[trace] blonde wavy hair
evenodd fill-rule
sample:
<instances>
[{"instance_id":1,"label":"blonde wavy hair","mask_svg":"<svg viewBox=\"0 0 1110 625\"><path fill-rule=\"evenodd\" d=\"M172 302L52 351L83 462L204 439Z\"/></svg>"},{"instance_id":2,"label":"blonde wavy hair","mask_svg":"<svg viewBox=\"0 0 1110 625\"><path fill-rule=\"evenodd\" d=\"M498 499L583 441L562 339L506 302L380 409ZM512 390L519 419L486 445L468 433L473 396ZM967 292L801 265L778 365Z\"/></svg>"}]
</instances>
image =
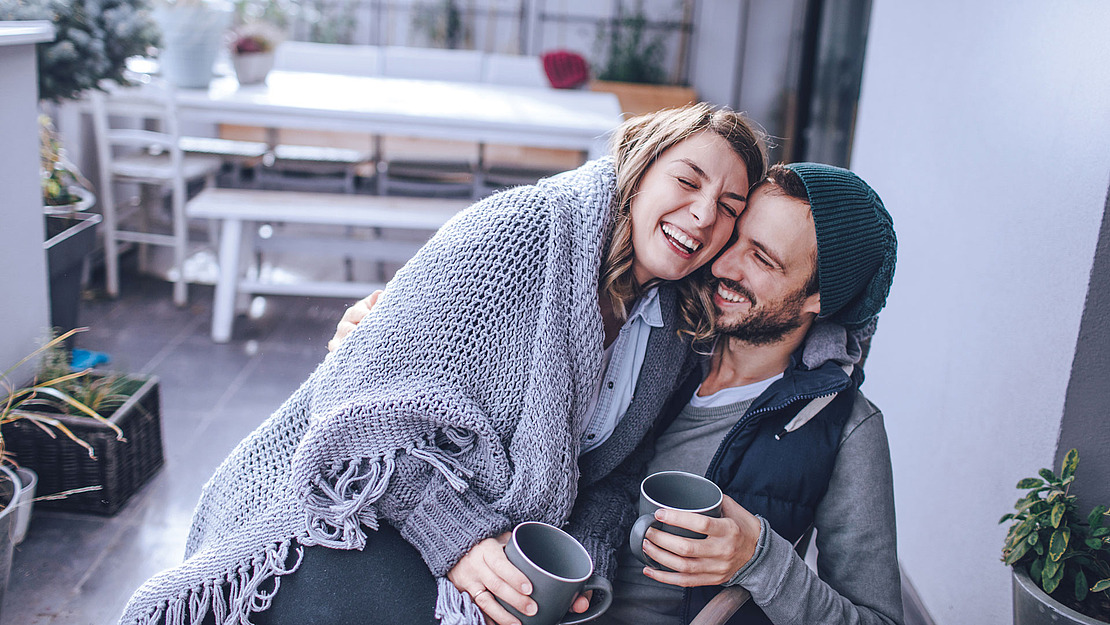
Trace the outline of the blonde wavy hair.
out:
<instances>
[{"instance_id":1,"label":"blonde wavy hair","mask_svg":"<svg viewBox=\"0 0 1110 625\"><path fill-rule=\"evenodd\" d=\"M638 285L633 272L634 257L630 211L631 202L646 171L664 151L698 132L709 131L723 138L746 165L748 179L752 185L763 178L767 160L764 132L743 114L726 109L715 109L704 102L631 118L623 123L614 134L612 143L617 179L617 205L607 251L602 267L600 285L602 292L608 296L618 319L626 320L629 306L645 290L655 284ZM710 291L706 287L710 277L707 264L676 284L679 296L681 326L679 332L690 337L696 344L712 340L715 312Z\"/></svg>"}]
</instances>

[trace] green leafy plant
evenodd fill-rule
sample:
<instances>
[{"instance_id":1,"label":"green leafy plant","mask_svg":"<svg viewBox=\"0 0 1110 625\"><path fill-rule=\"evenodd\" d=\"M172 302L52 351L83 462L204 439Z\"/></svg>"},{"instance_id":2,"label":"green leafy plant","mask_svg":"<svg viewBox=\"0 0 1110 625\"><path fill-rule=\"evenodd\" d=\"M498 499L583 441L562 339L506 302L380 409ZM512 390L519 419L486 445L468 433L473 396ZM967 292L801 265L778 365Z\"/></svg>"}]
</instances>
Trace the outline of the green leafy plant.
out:
<instances>
[{"instance_id":1,"label":"green leafy plant","mask_svg":"<svg viewBox=\"0 0 1110 625\"><path fill-rule=\"evenodd\" d=\"M626 14L622 4L620 15L606 30L599 32L599 36L604 43L606 54L606 63L597 71L599 80L655 84L665 83L665 70L663 64L665 45L664 35L649 36L649 23L643 12L641 1L634 10Z\"/></svg>"},{"instance_id":2,"label":"green leafy plant","mask_svg":"<svg viewBox=\"0 0 1110 625\"><path fill-rule=\"evenodd\" d=\"M75 186L86 189L91 187L90 183L84 178L68 158L49 116L40 114L40 173L42 177L42 192L44 205L53 207L70 205L81 199L74 191Z\"/></svg>"},{"instance_id":3,"label":"green leafy plant","mask_svg":"<svg viewBox=\"0 0 1110 625\"><path fill-rule=\"evenodd\" d=\"M90 457L95 458L94 448L74 434L64 423L52 416L59 414L81 416L99 421L116 433L117 439L124 440L121 429L104 417L126 400L129 382L116 376L92 376L92 370L70 371L68 364L68 353L62 347L65 340L85 329L78 328L57 336L0 374L0 426L22 419L32 422L52 436L60 432L86 449ZM36 356L41 356L40 366L33 380L24 386L17 386L9 380L10 375ZM6 452L2 435L0 435L0 462L12 463Z\"/></svg>"},{"instance_id":4,"label":"green leafy plant","mask_svg":"<svg viewBox=\"0 0 1110 625\"><path fill-rule=\"evenodd\" d=\"M138 55L146 55L150 48L159 45L160 32L152 19L146 0L0 0L0 20L48 20L56 29L55 41L37 44L39 98L55 102L79 97L84 91L98 87L100 81L107 79L122 84L130 84L125 74L127 58Z\"/></svg>"},{"instance_id":5,"label":"green leafy plant","mask_svg":"<svg viewBox=\"0 0 1110 625\"><path fill-rule=\"evenodd\" d=\"M423 31L433 46L451 49L457 49L464 45L470 38L471 34L463 15L463 11L459 6L457 0L441 0L433 4L422 3L416 6L413 19L413 27L419 31Z\"/></svg>"},{"instance_id":6,"label":"green leafy plant","mask_svg":"<svg viewBox=\"0 0 1110 625\"><path fill-rule=\"evenodd\" d=\"M1040 469L1038 478L1025 478L1018 482L1017 488L1030 491L1015 503L1016 512L1004 515L999 523L1013 521L1006 538L1001 561L1015 567L1025 567L1031 579L1056 600L1084 614L1105 620L1110 619L1110 527L1102 524L1110 519L1105 505L1098 505L1092 509L1085 520L1081 518L1076 496L1069 493L1079 461L1077 449L1072 449L1065 455L1059 475L1048 469Z\"/></svg>"}]
</instances>

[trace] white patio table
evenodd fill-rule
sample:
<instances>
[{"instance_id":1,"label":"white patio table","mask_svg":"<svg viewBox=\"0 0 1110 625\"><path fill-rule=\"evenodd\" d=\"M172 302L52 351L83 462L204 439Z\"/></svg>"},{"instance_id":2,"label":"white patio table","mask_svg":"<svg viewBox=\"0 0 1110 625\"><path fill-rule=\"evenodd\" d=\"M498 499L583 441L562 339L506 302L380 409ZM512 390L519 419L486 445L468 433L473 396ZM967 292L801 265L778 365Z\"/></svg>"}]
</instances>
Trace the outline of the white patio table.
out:
<instances>
[{"instance_id":1,"label":"white patio table","mask_svg":"<svg viewBox=\"0 0 1110 625\"><path fill-rule=\"evenodd\" d=\"M591 159L605 155L607 136L621 121L621 111L616 95L589 91L517 87L483 83L469 83L284 71L271 71L265 84L240 86L232 76L218 77L206 89L178 89L176 98L180 117L190 120L268 127L378 133L586 151Z\"/></svg>"}]
</instances>

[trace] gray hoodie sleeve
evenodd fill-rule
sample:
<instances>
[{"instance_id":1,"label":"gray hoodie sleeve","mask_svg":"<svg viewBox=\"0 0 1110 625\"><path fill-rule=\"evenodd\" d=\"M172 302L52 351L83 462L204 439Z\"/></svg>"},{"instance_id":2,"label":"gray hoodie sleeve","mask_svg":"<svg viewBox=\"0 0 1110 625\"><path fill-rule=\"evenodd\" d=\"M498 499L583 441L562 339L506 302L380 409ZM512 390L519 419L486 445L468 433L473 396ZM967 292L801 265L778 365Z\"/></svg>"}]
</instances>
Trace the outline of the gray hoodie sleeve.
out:
<instances>
[{"instance_id":1,"label":"gray hoodie sleeve","mask_svg":"<svg viewBox=\"0 0 1110 625\"><path fill-rule=\"evenodd\" d=\"M794 624L903 624L903 612L897 556L892 475L888 444L881 413L860 394L844 433L828 490L818 507L815 520L818 553L816 574L804 563L787 540L774 533L763 518L759 547L751 560L733 580L751 592L753 599L775 625Z\"/></svg>"}]
</instances>

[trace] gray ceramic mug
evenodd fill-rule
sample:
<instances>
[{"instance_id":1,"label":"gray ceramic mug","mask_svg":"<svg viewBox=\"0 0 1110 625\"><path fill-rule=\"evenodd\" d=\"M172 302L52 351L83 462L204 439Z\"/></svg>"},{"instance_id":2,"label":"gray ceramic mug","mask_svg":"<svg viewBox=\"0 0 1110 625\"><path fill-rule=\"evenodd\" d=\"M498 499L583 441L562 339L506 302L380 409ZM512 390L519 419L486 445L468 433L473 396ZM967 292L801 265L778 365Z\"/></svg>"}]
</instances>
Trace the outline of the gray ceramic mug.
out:
<instances>
[{"instance_id":1,"label":"gray ceramic mug","mask_svg":"<svg viewBox=\"0 0 1110 625\"><path fill-rule=\"evenodd\" d=\"M519 619L523 625L571 625L588 621L600 616L612 602L612 587L608 581L593 574L593 563L587 551L575 538L554 526L539 522L525 522L516 526L505 549L509 561L526 575L531 582L533 590L531 596L538 606L538 612L532 616L522 614L512 607L501 602L502 606ZM588 611L580 614L569 612L575 596L586 591L594 592Z\"/></svg>"},{"instance_id":2,"label":"gray ceramic mug","mask_svg":"<svg viewBox=\"0 0 1110 625\"><path fill-rule=\"evenodd\" d=\"M643 552L642 546L647 530L651 527L676 535L691 538L704 538L705 535L655 521L654 514L660 508L697 513L712 517L720 517L723 494L716 484L704 477L683 471L664 471L651 474L642 481L640 489L639 506L640 517L635 522L630 532L629 545L634 556L647 566L662 570L671 570L654 561Z\"/></svg>"}]
</instances>

